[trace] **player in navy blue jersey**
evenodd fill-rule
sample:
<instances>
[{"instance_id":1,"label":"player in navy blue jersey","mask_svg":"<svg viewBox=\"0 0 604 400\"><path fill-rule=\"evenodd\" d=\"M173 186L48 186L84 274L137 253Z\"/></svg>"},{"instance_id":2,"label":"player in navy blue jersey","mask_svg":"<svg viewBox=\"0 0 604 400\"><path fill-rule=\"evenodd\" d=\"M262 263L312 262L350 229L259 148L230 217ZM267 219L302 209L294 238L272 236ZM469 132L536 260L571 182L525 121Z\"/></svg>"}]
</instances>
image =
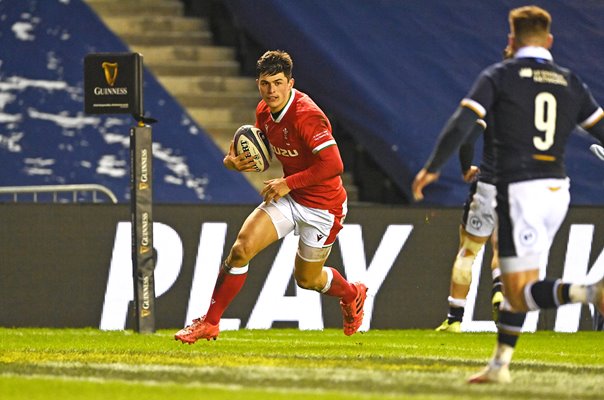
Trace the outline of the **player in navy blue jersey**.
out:
<instances>
[{"instance_id":1,"label":"player in navy blue jersey","mask_svg":"<svg viewBox=\"0 0 604 400\"><path fill-rule=\"evenodd\" d=\"M465 143L460 146L459 157L464 182L471 183L469 194L464 206L462 221L459 232L459 246L452 269L448 302L449 306L447 317L436 329L436 331L456 333L461 332L461 324L464 316L466 303L472 279L472 266L477 256L487 241L491 239L493 256L491 262L492 287L491 294L491 302L494 322L497 321L499 308L503 299L498 253L496 224L495 199L496 191L494 180L493 123L488 124L483 120L479 118ZM483 152L480 167L472 165L474 154L474 143L482 134L483 140ZM503 59L510 59L513 55L507 47L503 53Z\"/></svg>"},{"instance_id":2,"label":"player in navy blue jersey","mask_svg":"<svg viewBox=\"0 0 604 400\"><path fill-rule=\"evenodd\" d=\"M479 119L474 126L469 138L460 148L459 155L463 179L471 185L468 197L464 205L462 220L459 230L459 247L452 268L448 301L449 306L447 317L436 329L435 331L455 333L461 332L461 326L465 310L466 302L472 279L472 267L477 256L487 241L491 238L493 254L491 265L493 284L491 294L491 302L493 309L493 317L496 322L500 304L503 300L502 288L496 241L496 228L495 197L496 191L494 183L492 145L492 128L487 125L484 120ZM474 153L474 143L481 134L484 138L483 154L480 168L472 164Z\"/></svg>"},{"instance_id":3,"label":"player in navy blue jersey","mask_svg":"<svg viewBox=\"0 0 604 400\"><path fill-rule=\"evenodd\" d=\"M509 364L524 322L527 311L557 307L570 303L594 304L600 312L604 311L604 279L590 285L564 283L560 280L539 280L539 271L545 261L554 237L566 214L570 200L569 184L564 165L564 150L570 132L578 125L600 141L604 143L604 112L580 78L571 71L555 64L549 50L554 40L550 33L551 15L543 9L533 5L511 10L509 16L510 29L508 48L513 58L493 65L482 71L468 94L443 128L434 151L423 169L418 172L412 187L415 198L421 198L423 188L438 179L438 172L448 157L465 141L477 118L488 118L494 129L495 181L497 192L497 205L499 252L505 299L499 313L497 344L493 355L486 368L468 380L472 383L499 382L510 382Z\"/></svg>"}]
</instances>

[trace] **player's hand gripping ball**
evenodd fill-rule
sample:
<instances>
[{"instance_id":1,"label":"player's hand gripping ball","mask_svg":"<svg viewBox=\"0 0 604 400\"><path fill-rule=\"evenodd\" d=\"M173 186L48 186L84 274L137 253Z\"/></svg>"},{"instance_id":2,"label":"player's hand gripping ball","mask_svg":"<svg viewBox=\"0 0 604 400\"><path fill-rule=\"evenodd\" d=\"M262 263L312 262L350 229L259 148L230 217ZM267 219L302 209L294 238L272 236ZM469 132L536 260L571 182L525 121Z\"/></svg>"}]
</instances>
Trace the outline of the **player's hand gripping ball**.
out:
<instances>
[{"instance_id":1,"label":"player's hand gripping ball","mask_svg":"<svg viewBox=\"0 0 604 400\"><path fill-rule=\"evenodd\" d=\"M257 172L263 172L268 168L272 159L272 152L269 141L261 130L251 125L243 125L235 131L234 140L235 153L238 155L248 152L255 163L255 168Z\"/></svg>"}]
</instances>

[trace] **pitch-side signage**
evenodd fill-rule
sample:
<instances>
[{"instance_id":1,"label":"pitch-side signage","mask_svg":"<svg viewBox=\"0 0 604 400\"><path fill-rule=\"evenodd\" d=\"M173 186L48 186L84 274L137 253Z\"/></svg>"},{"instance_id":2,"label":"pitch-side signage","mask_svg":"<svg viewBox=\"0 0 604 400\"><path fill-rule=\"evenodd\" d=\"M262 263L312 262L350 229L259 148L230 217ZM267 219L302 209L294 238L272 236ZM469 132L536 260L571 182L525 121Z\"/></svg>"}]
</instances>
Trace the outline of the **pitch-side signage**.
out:
<instances>
[{"instance_id":1,"label":"pitch-side signage","mask_svg":"<svg viewBox=\"0 0 604 400\"><path fill-rule=\"evenodd\" d=\"M116 114L125 113L143 116L143 98L142 94L143 82L143 67L142 55L138 53L94 53L86 56L84 60L84 93L85 113L90 114Z\"/></svg>"}]
</instances>

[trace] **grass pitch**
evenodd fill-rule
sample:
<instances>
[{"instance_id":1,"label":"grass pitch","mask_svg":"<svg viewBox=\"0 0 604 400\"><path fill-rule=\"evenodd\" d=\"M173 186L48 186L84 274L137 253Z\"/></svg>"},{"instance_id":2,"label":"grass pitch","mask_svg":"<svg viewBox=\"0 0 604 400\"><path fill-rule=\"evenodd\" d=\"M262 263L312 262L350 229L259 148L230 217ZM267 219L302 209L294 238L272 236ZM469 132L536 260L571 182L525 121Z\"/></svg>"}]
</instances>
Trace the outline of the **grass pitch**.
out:
<instances>
[{"instance_id":1,"label":"grass pitch","mask_svg":"<svg viewBox=\"0 0 604 400\"><path fill-rule=\"evenodd\" d=\"M224 331L216 341L184 345L173 340L173 331L161 331L152 335L140 335L127 330L110 332L91 329L0 329L0 399L91 399L177 399L181 398L233 400L242 399L326 400L339 399L602 399L604 387L604 337L602 332L582 332L571 334L540 332L521 336L512 367L513 385L467 385L465 379L485 366L495 344L495 333L448 334L424 330L374 330L346 338L340 330L302 331L288 329Z\"/></svg>"}]
</instances>

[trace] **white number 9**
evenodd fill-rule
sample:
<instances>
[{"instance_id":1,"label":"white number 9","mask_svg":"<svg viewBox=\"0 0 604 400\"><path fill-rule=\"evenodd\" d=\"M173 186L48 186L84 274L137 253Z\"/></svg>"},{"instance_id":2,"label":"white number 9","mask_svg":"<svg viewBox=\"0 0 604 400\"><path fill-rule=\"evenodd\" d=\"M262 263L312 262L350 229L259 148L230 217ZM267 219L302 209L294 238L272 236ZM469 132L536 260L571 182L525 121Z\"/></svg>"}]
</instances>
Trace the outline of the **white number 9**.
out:
<instances>
[{"instance_id":1,"label":"white number 9","mask_svg":"<svg viewBox=\"0 0 604 400\"><path fill-rule=\"evenodd\" d=\"M544 139L538 136L533 137L533 143L536 148L541 151L547 151L554 143L554 137L556 126L556 120L557 116L556 112L557 106L556 98L551 93L545 92L540 92L535 98L535 110L534 121L536 129L545 133Z\"/></svg>"}]
</instances>

